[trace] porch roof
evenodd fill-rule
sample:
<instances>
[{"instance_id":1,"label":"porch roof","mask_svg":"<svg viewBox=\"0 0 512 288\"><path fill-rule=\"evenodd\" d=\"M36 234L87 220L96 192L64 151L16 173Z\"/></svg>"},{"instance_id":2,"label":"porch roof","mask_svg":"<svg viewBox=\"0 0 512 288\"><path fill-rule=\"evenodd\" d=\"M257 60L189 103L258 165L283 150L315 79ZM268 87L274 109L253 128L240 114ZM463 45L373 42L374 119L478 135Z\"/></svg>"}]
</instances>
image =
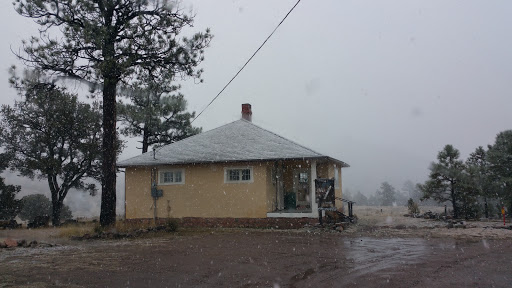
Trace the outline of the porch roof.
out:
<instances>
[{"instance_id":1,"label":"porch roof","mask_svg":"<svg viewBox=\"0 0 512 288\"><path fill-rule=\"evenodd\" d=\"M182 164L205 163L259 161L277 160L308 159L315 160L315 159L332 161L344 167L350 167L344 162L312 150L258 126L243 119L241 119L208 131L162 147L156 150L154 156L152 151L118 162L117 167L165 165L166 164Z\"/></svg>"}]
</instances>

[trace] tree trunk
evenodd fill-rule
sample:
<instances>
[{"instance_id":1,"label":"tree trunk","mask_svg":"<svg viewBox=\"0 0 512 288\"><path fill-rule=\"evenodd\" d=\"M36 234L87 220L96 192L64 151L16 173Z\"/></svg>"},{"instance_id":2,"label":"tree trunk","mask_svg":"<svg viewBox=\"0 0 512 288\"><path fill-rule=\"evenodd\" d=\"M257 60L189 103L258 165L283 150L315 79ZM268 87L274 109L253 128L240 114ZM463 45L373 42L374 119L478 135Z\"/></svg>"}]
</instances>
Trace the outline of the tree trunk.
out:
<instances>
[{"instance_id":1,"label":"tree trunk","mask_svg":"<svg viewBox=\"0 0 512 288\"><path fill-rule=\"evenodd\" d=\"M488 218L489 218L488 200L487 197L484 197L484 205L485 217Z\"/></svg>"},{"instance_id":2,"label":"tree trunk","mask_svg":"<svg viewBox=\"0 0 512 288\"><path fill-rule=\"evenodd\" d=\"M456 204L455 200L452 199L452 201L451 199L453 211L454 217L454 219L457 219L459 215L458 215L459 213L458 208Z\"/></svg>"},{"instance_id":3,"label":"tree trunk","mask_svg":"<svg viewBox=\"0 0 512 288\"><path fill-rule=\"evenodd\" d=\"M116 132L116 89L117 81L108 77L105 77L103 93L103 143L102 152L103 156L102 167L102 193L101 204L100 223L103 227L115 224L116 216L116 153L117 149Z\"/></svg>"},{"instance_id":4,"label":"tree trunk","mask_svg":"<svg viewBox=\"0 0 512 288\"><path fill-rule=\"evenodd\" d=\"M58 200L57 203L52 203L52 225L55 226L60 226L60 214L62 206L62 202L61 204Z\"/></svg>"},{"instance_id":5,"label":"tree trunk","mask_svg":"<svg viewBox=\"0 0 512 288\"><path fill-rule=\"evenodd\" d=\"M146 125L148 124L146 123L145 123L143 131L142 152L142 153L146 153L148 150L148 139L149 137Z\"/></svg>"},{"instance_id":6,"label":"tree trunk","mask_svg":"<svg viewBox=\"0 0 512 288\"><path fill-rule=\"evenodd\" d=\"M454 184L452 183L450 188L451 198L452 205L454 214L454 219L457 219L459 217L459 213L456 201L455 191Z\"/></svg>"},{"instance_id":7,"label":"tree trunk","mask_svg":"<svg viewBox=\"0 0 512 288\"><path fill-rule=\"evenodd\" d=\"M51 194L51 198L52 208L51 214L52 225L55 226L59 226L60 224L60 208L59 202L58 189L59 189L54 177L50 174L48 174L48 182Z\"/></svg>"}]
</instances>

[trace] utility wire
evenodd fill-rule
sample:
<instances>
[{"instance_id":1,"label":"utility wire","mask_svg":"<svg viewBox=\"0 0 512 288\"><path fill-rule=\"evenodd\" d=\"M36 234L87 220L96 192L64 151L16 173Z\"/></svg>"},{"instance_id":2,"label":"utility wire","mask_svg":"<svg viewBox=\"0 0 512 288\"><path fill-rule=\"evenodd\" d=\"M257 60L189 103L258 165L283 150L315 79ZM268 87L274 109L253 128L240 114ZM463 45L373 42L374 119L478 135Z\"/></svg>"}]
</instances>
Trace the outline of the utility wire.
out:
<instances>
[{"instance_id":1,"label":"utility wire","mask_svg":"<svg viewBox=\"0 0 512 288\"><path fill-rule=\"evenodd\" d=\"M214 102L221 94L231 83L241 72L248 64L259 51L266 43L280 26L300 2L302 0L298 0L296 3L279 23L272 32L264 41L259 47L245 63L239 70L231 79L222 89L209 103L191 122L192 123Z\"/></svg>"}]
</instances>

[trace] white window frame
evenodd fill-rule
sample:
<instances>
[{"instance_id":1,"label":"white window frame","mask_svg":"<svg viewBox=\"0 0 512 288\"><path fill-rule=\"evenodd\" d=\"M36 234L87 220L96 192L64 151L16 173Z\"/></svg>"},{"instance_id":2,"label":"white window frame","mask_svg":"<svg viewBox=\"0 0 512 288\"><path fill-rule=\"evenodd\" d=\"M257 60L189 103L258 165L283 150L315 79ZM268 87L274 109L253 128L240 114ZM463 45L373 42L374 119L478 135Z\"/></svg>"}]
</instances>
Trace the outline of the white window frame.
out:
<instances>
[{"instance_id":1,"label":"white window frame","mask_svg":"<svg viewBox=\"0 0 512 288\"><path fill-rule=\"evenodd\" d=\"M225 167L224 170L224 183L228 184L237 183L252 183L254 182L254 178L253 167L249 166L245 167ZM230 180L229 177L229 171L231 171L232 170L239 170L240 172L240 180ZM250 180L242 180L242 170L248 170L246 169L250 170Z\"/></svg>"},{"instance_id":2,"label":"white window frame","mask_svg":"<svg viewBox=\"0 0 512 288\"><path fill-rule=\"evenodd\" d=\"M158 185L176 185L185 184L185 170L183 169L159 169L158 172ZM164 182L163 179L163 173L167 173L165 172L172 172L173 174L173 181L174 179L174 173L179 172L181 172L181 181L179 182Z\"/></svg>"}]
</instances>

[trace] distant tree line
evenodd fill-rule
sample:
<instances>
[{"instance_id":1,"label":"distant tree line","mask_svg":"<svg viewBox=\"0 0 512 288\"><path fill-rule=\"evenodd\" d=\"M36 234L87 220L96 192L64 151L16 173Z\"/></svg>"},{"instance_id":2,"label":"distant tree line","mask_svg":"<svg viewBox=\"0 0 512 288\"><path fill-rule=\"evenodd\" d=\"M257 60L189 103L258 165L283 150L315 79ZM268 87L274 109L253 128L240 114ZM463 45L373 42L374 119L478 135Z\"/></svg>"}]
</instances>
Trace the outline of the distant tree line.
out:
<instances>
[{"instance_id":1,"label":"distant tree line","mask_svg":"<svg viewBox=\"0 0 512 288\"><path fill-rule=\"evenodd\" d=\"M423 195L416 184L409 180L403 184L402 189L398 189L386 181L381 183L380 188L368 197L359 191L353 194L348 189L343 192L343 198L349 200L356 202L357 205L366 206L391 206L395 205L400 206L406 206L410 198L417 203L421 201ZM435 202L424 200L423 205L435 205Z\"/></svg>"},{"instance_id":2,"label":"distant tree line","mask_svg":"<svg viewBox=\"0 0 512 288\"><path fill-rule=\"evenodd\" d=\"M465 218L494 217L501 212L501 207L508 207L509 216L511 216L512 206L512 130L506 130L497 135L494 144L490 145L485 149L480 145L464 162L460 157L460 152L451 145L447 145L437 154L437 162L431 163L428 180L421 184L415 184L410 181L405 182L401 191L397 189L387 182L383 182L378 190L368 197L359 191L353 195L348 189L344 191L343 198L354 201L357 205L370 206L388 206L393 205L410 206L414 203L419 203L423 205L450 205L455 218Z\"/></svg>"}]
</instances>

